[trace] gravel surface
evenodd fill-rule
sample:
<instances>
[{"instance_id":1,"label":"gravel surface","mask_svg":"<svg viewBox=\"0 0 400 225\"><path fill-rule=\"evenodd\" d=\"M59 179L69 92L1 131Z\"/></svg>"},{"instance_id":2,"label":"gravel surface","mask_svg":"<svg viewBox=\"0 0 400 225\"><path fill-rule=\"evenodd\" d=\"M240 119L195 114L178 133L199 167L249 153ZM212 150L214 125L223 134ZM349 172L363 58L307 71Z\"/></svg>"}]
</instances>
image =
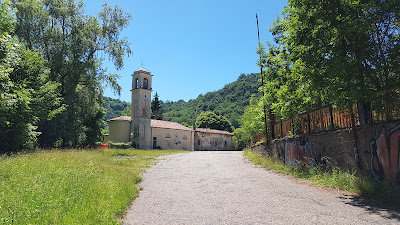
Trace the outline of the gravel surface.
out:
<instances>
[{"instance_id":1,"label":"gravel surface","mask_svg":"<svg viewBox=\"0 0 400 225\"><path fill-rule=\"evenodd\" d=\"M128 211L123 221L124 224L261 224L400 224L400 213L371 206L353 196L321 188L315 187L287 176L275 174L264 169L256 166L244 159L242 152L192 152L163 157L158 164L147 170L140 185L143 189Z\"/></svg>"}]
</instances>

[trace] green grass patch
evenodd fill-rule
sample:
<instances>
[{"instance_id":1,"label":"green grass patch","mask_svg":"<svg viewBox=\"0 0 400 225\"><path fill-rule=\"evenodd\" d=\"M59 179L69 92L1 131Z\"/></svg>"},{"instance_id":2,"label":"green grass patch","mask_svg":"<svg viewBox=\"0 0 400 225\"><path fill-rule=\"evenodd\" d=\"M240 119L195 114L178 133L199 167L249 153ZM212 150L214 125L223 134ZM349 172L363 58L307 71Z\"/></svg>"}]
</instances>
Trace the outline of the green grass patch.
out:
<instances>
[{"instance_id":1,"label":"green grass patch","mask_svg":"<svg viewBox=\"0 0 400 225\"><path fill-rule=\"evenodd\" d=\"M316 185L327 187L336 188L342 190L348 191L360 196L375 200L376 202L395 207L400 207L400 188L389 183L365 177L357 177L356 175L336 168L324 169L294 166L285 166L282 162L267 156L252 152L248 149L244 151L244 155L256 165L260 165L269 170L279 173L291 175L298 178L305 179Z\"/></svg>"},{"instance_id":2,"label":"green grass patch","mask_svg":"<svg viewBox=\"0 0 400 225\"><path fill-rule=\"evenodd\" d=\"M123 216L127 208L138 193L136 184L142 181L140 174L151 165L155 163L155 157L182 152L170 150L51 150L0 157L0 224L117 224L117 219Z\"/></svg>"}]
</instances>

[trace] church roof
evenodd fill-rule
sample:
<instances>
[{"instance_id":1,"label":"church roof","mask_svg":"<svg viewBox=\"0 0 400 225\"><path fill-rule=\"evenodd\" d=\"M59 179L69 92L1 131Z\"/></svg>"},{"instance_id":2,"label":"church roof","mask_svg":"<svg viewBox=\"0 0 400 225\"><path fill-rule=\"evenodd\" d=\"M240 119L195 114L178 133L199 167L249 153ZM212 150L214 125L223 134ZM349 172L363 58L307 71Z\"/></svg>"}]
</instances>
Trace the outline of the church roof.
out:
<instances>
[{"instance_id":1,"label":"church roof","mask_svg":"<svg viewBox=\"0 0 400 225\"><path fill-rule=\"evenodd\" d=\"M181 130L194 131L206 133L220 134L229 135L233 136L233 134L227 131L219 130L204 128L196 128L196 131L191 128L189 128L178 123L174 122L160 120L156 120L152 119L151 122L151 127L154 128L159 128L170 129ZM121 116L108 120L111 121L130 121L132 120L130 116Z\"/></svg>"},{"instance_id":2,"label":"church roof","mask_svg":"<svg viewBox=\"0 0 400 225\"><path fill-rule=\"evenodd\" d=\"M175 122L166 121L160 120L151 120L151 127L158 128L171 129L182 130L186 130L191 131L192 129Z\"/></svg>"},{"instance_id":3,"label":"church roof","mask_svg":"<svg viewBox=\"0 0 400 225\"><path fill-rule=\"evenodd\" d=\"M150 74L150 71L147 70L143 67L140 68L133 73L141 73L139 72L143 73Z\"/></svg>"},{"instance_id":4,"label":"church roof","mask_svg":"<svg viewBox=\"0 0 400 225\"><path fill-rule=\"evenodd\" d=\"M110 121L120 121L124 120L131 121L131 116L119 116L121 117L117 117L109 120Z\"/></svg>"},{"instance_id":5,"label":"church roof","mask_svg":"<svg viewBox=\"0 0 400 225\"><path fill-rule=\"evenodd\" d=\"M196 128L195 132L196 131L203 132L203 133L207 133L220 134L229 135L233 136L233 134L227 131L219 130L212 129L202 128Z\"/></svg>"}]
</instances>

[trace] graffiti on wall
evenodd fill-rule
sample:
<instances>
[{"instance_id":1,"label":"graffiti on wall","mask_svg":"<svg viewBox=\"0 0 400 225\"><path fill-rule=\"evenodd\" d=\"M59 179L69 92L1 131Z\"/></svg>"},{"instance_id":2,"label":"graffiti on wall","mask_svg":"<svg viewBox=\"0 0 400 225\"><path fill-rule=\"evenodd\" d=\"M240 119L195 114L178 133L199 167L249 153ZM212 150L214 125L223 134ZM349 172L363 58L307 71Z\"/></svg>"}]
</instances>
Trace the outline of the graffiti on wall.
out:
<instances>
[{"instance_id":1,"label":"graffiti on wall","mask_svg":"<svg viewBox=\"0 0 400 225\"><path fill-rule=\"evenodd\" d=\"M311 162L311 166L316 164L317 162L317 157L316 146L314 142L304 142L293 140L295 141L291 141L288 139L286 139L285 148L285 165L300 165L298 164L302 162L304 163Z\"/></svg>"},{"instance_id":2,"label":"graffiti on wall","mask_svg":"<svg viewBox=\"0 0 400 225\"><path fill-rule=\"evenodd\" d=\"M371 163L371 167L372 173L376 178L383 178L389 181L394 184L400 181L400 153L399 155L400 148L400 127L398 127L388 132L385 128L381 129L373 141L370 142Z\"/></svg>"}]
</instances>

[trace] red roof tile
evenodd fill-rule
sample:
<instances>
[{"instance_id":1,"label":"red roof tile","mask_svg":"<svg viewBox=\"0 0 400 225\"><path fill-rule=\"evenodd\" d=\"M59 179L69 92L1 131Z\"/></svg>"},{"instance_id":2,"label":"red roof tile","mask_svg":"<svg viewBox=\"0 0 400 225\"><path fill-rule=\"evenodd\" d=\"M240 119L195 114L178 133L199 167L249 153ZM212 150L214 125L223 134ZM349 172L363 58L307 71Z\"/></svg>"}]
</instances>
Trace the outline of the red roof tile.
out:
<instances>
[{"instance_id":1,"label":"red roof tile","mask_svg":"<svg viewBox=\"0 0 400 225\"><path fill-rule=\"evenodd\" d=\"M192 129L175 122L166 121L160 120L151 120L151 127L160 128L170 129L185 130L191 131Z\"/></svg>"},{"instance_id":2,"label":"red roof tile","mask_svg":"<svg viewBox=\"0 0 400 225\"><path fill-rule=\"evenodd\" d=\"M189 128L178 123L174 122L159 120L151 120L151 127L168 129L185 130L189 131L193 131L193 129L191 128ZM210 129L200 128L196 128L195 132L196 131L200 132L217 134L232 135L233 137L233 134L229 132L221 130ZM109 120L111 121L131 121L131 117L129 116L122 116L115 118Z\"/></svg>"},{"instance_id":3,"label":"red roof tile","mask_svg":"<svg viewBox=\"0 0 400 225\"><path fill-rule=\"evenodd\" d=\"M126 120L131 121L131 117L129 116L121 116L116 118L110 119L110 121L121 120Z\"/></svg>"},{"instance_id":4,"label":"red roof tile","mask_svg":"<svg viewBox=\"0 0 400 225\"><path fill-rule=\"evenodd\" d=\"M212 129L200 128L196 128L195 132L196 131L197 131L205 133L209 133L220 134L229 135L233 136L233 134L227 131L219 130Z\"/></svg>"}]
</instances>

